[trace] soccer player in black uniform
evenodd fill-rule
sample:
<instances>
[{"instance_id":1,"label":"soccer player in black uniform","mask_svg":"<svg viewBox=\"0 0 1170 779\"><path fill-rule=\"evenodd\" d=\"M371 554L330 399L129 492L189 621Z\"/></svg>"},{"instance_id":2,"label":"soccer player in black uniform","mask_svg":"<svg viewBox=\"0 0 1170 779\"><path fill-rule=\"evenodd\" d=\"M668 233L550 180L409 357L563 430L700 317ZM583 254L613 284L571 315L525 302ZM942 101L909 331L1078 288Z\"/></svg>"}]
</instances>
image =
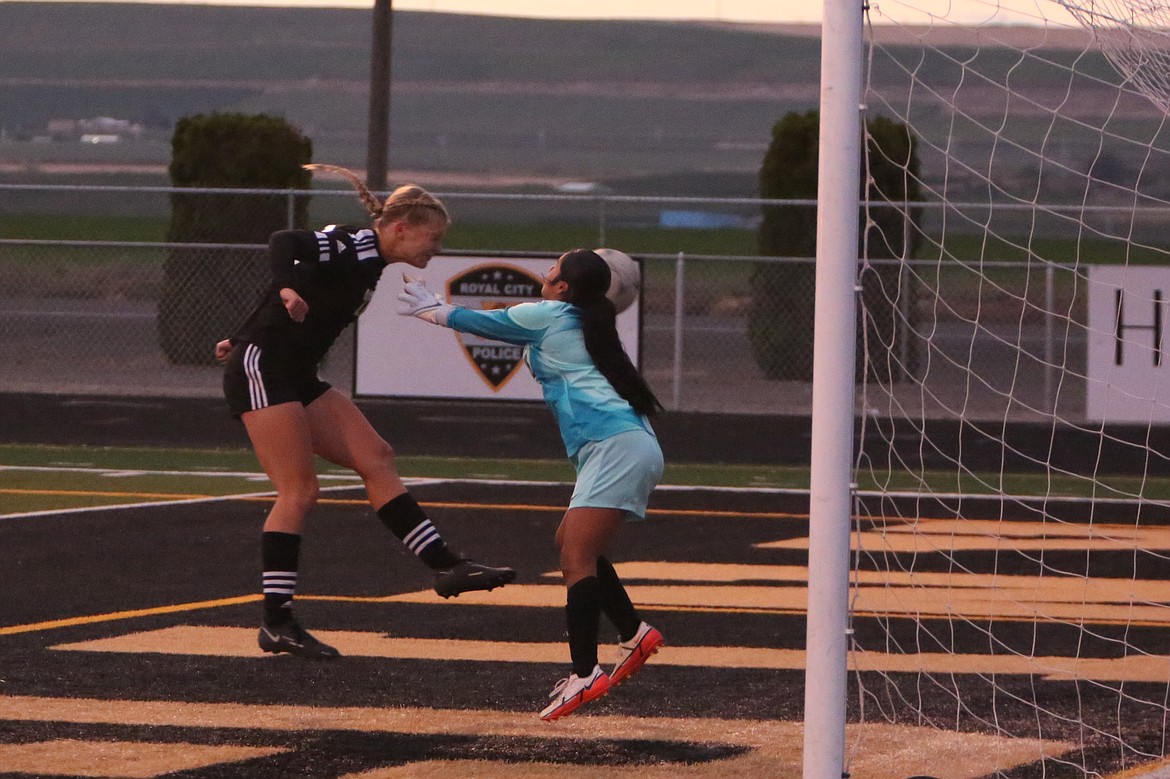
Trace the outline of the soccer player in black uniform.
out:
<instances>
[{"instance_id":1,"label":"soccer player in black uniform","mask_svg":"<svg viewBox=\"0 0 1170 779\"><path fill-rule=\"evenodd\" d=\"M407 490L397 471L393 451L351 400L317 376L317 367L334 341L368 304L385 266L397 261L422 269L438 252L451 219L441 201L413 184L399 187L382 203L347 169L324 165L305 166L340 173L352 183L372 219L371 228L328 227L321 231L285 230L271 235L268 252L273 280L261 301L236 333L215 345L216 358L225 362L224 391L232 415L242 420L259 461L278 493L264 524L261 544L263 573L264 615L258 643L263 651L321 659L339 656L338 650L315 639L296 622L291 607L296 587L301 534L307 513L315 505L319 490L313 455L355 471L363 479L369 502L389 529L435 572L435 589L443 598L473 590L490 590L514 580L515 570L482 565L453 552Z\"/></svg>"}]
</instances>

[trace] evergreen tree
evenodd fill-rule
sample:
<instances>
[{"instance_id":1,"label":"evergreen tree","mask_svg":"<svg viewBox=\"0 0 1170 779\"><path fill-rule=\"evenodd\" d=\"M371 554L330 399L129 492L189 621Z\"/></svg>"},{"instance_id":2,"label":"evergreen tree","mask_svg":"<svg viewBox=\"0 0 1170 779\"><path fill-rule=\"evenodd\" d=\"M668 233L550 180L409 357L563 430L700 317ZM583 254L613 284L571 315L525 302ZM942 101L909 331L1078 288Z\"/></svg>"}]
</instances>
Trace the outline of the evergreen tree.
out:
<instances>
[{"instance_id":1,"label":"evergreen tree","mask_svg":"<svg viewBox=\"0 0 1170 779\"><path fill-rule=\"evenodd\" d=\"M756 360L767 378L811 381L816 268L811 262L795 263L758 263L752 274L753 303L749 312L749 336ZM759 178L761 198L814 201L818 195L819 113L789 113L773 126L772 139L761 166ZM913 317L913 304L898 264L867 266L860 278L867 316L865 322L870 350L883 349L893 358L893 348L906 346L891 360L871 355L871 363L880 378L890 379L893 364L912 369L915 356L912 340L897 338L903 316ZM867 170L863 167L859 191L866 191L871 203L920 201L918 163L913 137L905 125L880 116L867 120ZM793 258L815 257L817 216L815 203L765 206L759 233L760 255ZM860 222L867 255L870 259L912 257L919 235L913 226L921 209L911 208L907 226L905 210L893 205L870 207L871 223Z\"/></svg>"},{"instance_id":2,"label":"evergreen tree","mask_svg":"<svg viewBox=\"0 0 1170 779\"><path fill-rule=\"evenodd\" d=\"M170 251L164 270L164 284L157 314L161 344L168 359L174 364L213 364L215 343L230 334L248 314L269 277L264 250L177 248ZM173 187L195 188L308 189L311 175L300 166L311 161L311 141L280 117L215 113L184 118L177 123L172 140L172 157L169 170ZM270 233L290 226L305 227L307 220L308 197L295 197L291 215L287 196L240 193L208 194L177 192L171 194L171 220L167 240L174 243L267 244Z\"/></svg>"}]
</instances>

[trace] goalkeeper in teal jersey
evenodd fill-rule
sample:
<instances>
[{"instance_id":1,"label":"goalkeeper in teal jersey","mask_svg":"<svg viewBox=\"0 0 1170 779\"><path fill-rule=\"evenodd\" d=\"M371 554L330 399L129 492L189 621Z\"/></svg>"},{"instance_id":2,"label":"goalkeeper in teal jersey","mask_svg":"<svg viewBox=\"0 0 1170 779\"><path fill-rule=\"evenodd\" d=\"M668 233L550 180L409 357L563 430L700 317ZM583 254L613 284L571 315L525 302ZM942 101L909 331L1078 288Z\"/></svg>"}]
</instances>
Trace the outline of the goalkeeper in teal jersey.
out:
<instances>
[{"instance_id":1,"label":"goalkeeper in teal jersey","mask_svg":"<svg viewBox=\"0 0 1170 779\"><path fill-rule=\"evenodd\" d=\"M540 717L552 721L599 697L637 671L664 642L661 633L641 620L605 552L626 517L643 518L650 493L662 475L663 457L648 417L663 408L624 351L616 329L616 310L605 294L610 285L610 266L594 251L579 249L563 254L543 279L542 302L524 303L504 309L481 311L446 305L421 282L406 277L400 313L460 331L525 347L526 359L556 419L577 479L572 499L555 536L567 595L566 611L573 672L555 687ZM599 616L603 612L616 625L620 637L617 663L609 674L598 665Z\"/></svg>"}]
</instances>

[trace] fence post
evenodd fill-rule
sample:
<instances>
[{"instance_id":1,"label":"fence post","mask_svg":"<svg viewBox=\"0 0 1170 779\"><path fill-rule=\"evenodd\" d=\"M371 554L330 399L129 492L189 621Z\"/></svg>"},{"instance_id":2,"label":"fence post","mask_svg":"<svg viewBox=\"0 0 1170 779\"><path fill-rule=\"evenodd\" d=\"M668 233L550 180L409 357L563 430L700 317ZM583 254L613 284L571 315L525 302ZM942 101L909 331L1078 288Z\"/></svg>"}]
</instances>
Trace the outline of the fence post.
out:
<instances>
[{"instance_id":1,"label":"fence post","mask_svg":"<svg viewBox=\"0 0 1170 779\"><path fill-rule=\"evenodd\" d=\"M1045 408L1055 416L1057 401L1054 395L1054 316L1054 301L1055 297L1054 284L1054 269L1052 263L1046 263L1045 268L1044 348L1044 386Z\"/></svg>"},{"instance_id":2,"label":"fence post","mask_svg":"<svg viewBox=\"0 0 1170 779\"><path fill-rule=\"evenodd\" d=\"M681 386L683 355L683 328L685 317L685 258L684 253L679 251L676 261L674 315L674 351L672 385L672 410L679 410L681 401Z\"/></svg>"},{"instance_id":3,"label":"fence post","mask_svg":"<svg viewBox=\"0 0 1170 779\"><path fill-rule=\"evenodd\" d=\"M599 232L598 247L606 247L606 199L603 195L599 200Z\"/></svg>"},{"instance_id":4,"label":"fence post","mask_svg":"<svg viewBox=\"0 0 1170 779\"><path fill-rule=\"evenodd\" d=\"M890 377L891 385L896 381L905 381L909 379L910 339L914 330L911 325L911 301L908 265L913 259L910 254L911 238L911 225L909 200L903 199L903 228L901 256L897 275L898 315L899 321L892 323L891 337L897 338L899 366L898 378ZM898 337L898 327L901 327L902 337Z\"/></svg>"},{"instance_id":5,"label":"fence post","mask_svg":"<svg viewBox=\"0 0 1170 779\"><path fill-rule=\"evenodd\" d=\"M286 196L287 200L287 229L291 230L295 228L295 197L294 190L289 189Z\"/></svg>"}]
</instances>

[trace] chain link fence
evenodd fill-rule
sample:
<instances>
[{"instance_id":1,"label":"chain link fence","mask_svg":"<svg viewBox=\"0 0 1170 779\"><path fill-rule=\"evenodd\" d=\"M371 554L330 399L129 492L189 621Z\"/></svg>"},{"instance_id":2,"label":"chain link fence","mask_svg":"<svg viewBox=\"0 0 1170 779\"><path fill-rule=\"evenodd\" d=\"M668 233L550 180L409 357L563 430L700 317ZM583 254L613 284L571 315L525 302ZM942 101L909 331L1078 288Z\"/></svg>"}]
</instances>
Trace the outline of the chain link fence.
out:
<instances>
[{"instance_id":1,"label":"chain link fence","mask_svg":"<svg viewBox=\"0 0 1170 779\"><path fill-rule=\"evenodd\" d=\"M63 187L0 185L0 392L73 393L127 396L219 396L221 371L212 361L213 343L231 332L266 283L265 246L249 242L168 242L170 199L180 191L164 187ZM810 414L814 264L810 258L771 258L751 254L760 210L776 201L586 196L439 193L455 215L463 246L453 254L555 255L574 246L615 245L643 261L642 370L668 408L699 412L798 415ZM959 407L969 418L1002 419L1062 407L1062 418L1083 416L1084 307L1077 294L1077 272L1049 265L1043 273L1023 262L983 266L980 279L965 280L961 267L916 260L890 263L877 292L859 286L868 311L889 309L857 342L871 365L857 377L870 383L864 396L869 411L917 416L950 415ZM311 196L309 226L366 220L351 191L280 192L237 190L181 190L182 197L234 198L231 211L246 223L252 206L271 211L273 198L282 198L292 223L296 198ZM344 392L353 387L352 327L330 353L321 375Z\"/></svg>"}]
</instances>

